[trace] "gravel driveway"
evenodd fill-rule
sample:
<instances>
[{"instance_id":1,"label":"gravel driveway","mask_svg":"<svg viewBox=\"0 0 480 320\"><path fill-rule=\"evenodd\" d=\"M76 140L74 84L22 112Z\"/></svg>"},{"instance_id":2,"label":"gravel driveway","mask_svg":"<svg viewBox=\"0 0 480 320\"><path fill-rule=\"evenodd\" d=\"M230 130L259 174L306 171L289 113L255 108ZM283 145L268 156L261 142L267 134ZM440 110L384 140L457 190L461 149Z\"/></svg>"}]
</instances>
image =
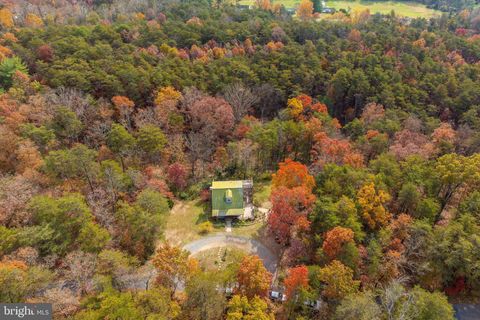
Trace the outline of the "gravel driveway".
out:
<instances>
[{"instance_id":1,"label":"gravel driveway","mask_svg":"<svg viewBox=\"0 0 480 320\"><path fill-rule=\"evenodd\" d=\"M233 246L246 251L251 254L258 255L262 260L268 271L274 274L277 268L278 259L268 248L258 241L249 238L227 234L217 234L208 236L189 243L182 248L186 250L193 255L209 249L228 246Z\"/></svg>"}]
</instances>

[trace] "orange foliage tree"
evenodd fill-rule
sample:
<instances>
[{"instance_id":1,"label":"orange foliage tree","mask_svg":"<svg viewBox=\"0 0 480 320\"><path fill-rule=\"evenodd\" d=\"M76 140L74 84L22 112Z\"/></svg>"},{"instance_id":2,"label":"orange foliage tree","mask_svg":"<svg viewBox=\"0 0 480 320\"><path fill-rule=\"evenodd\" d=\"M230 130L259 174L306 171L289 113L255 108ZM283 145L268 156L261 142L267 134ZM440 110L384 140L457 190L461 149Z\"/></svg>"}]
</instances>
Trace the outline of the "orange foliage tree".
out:
<instances>
[{"instance_id":1,"label":"orange foliage tree","mask_svg":"<svg viewBox=\"0 0 480 320\"><path fill-rule=\"evenodd\" d=\"M294 161L290 159L287 159L283 162L279 163L279 167L278 172L272 175L272 184L275 189L282 186L287 188L304 187L308 190L311 191L315 185L314 177L310 175L306 166L298 162Z\"/></svg>"},{"instance_id":2,"label":"orange foliage tree","mask_svg":"<svg viewBox=\"0 0 480 320\"><path fill-rule=\"evenodd\" d=\"M177 287L180 283L188 280L198 269L198 262L194 259L189 257L189 252L178 247L165 243L157 249L152 261L157 271L157 275L156 282L161 285L170 288L172 297L174 295Z\"/></svg>"},{"instance_id":3,"label":"orange foliage tree","mask_svg":"<svg viewBox=\"0 0 480 320\"><path fill-rule=\"evenodd\" d=\"M0 25L4 28L12 28L14 25L13 16L10 10L10 9L3 7L5 8L0 9Z\"/></svg>"},{"instance_id":4,"label":"orange foliage tree","mask_svg":"<svg viewBox=\"0 0 480 320\"><path fill-rule=\"evenodd\" d=\"M303 20L307 20L312 18L313 16L313 2L310 0L302 0L298 7L297 12L296 12L298 17Z\"/></svg>"},{"instance_id":5,"label":"orange foliage tree","mask_svg":"<svg viewBox=\"0 0 480 320\"><path fill-rule=\"evenodd\" d=\"M308 270L305 265L301 265L296 267L288 269L288 275L285 279L284 282L286 295L288 300L294 297L297 290L307 288L309 281L308 274Z\"/></svg>"},{"instance_id":6,"label":"orange foliage tree","mask_svg":"<svg viewBox=\"0 0 480 320\"><path fill-rule=\"evenodd\" d=\"M249 298L249 299L258 296L263 298L268 295L268 290L271 284L272 276L270 272L265 268L261 259L258 256L255 255L251 256L245 256L242 261L239 267L237 274L238 287L237 289L240 294Z\"/></svg>"},{"instance_id":7,"label":"orange foliage tree","mask_svg":"<svg viewBox=\"0 0 480 320\"><path fill-rule=\"evenodd\" d=\"M331 259L335 258L339 254L342 249L343 245L349 242L352 242L354 237L354 233L351 229L338 226L326 232L325 237L322 248L326 255Z\"/></svg>"},{"instance_id":8,"label":"orange foliage tree","mask_svg":"<svg viewBox=\"0 0 480 320\"><path fill-rule=\"evenodd\" d=\"M129 128L131 128L131 115L133 112L134 102L127 97L123 96L114 96L111 100L118 112L122 122L125 125Z\"/></svg>"}]
</instances>

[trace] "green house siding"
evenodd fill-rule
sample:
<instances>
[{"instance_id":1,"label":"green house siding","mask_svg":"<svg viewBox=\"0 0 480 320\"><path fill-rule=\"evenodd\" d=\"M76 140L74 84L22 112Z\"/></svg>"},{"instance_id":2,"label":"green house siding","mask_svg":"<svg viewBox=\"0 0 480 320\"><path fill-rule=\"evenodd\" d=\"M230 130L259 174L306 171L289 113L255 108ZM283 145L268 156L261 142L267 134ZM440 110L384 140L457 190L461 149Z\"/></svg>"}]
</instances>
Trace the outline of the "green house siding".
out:
<instances>
[{"instance_id":1,"label":"green house siding","mask_svg":"<svg viewBox=\"0 0 480 320\"><path fill-rule=\"evenodd\" d=\"M237 216L244 214L243 189L242 181L216 181L212 183L211 191L212 197L212 217Z\"/></svg>"}]
</instances>

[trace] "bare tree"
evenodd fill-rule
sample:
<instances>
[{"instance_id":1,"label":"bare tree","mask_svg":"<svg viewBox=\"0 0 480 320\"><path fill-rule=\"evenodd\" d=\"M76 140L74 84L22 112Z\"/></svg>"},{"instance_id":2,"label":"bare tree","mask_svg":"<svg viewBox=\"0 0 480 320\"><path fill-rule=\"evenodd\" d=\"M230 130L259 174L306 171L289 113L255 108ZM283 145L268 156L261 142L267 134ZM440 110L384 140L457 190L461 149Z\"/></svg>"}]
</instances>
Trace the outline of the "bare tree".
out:
<instances>
[{"instance_id":1,"label":"bare tree","mask_svg":"<svg viewBox=\"0 0 480 320\"><path fill-rule=\"evenodd\" d=\"M70 253L65 257L64 264L69 269L62 270L66 279L72 280L76 282L79 286L80 294L83 294L91 290L93 286L93 281L92 279L95 272L96 265L97 261L97 257L93 254L80 251L75 251Z\"/></svg>"},{"instance_id":2,"label":"bare tree","mask_svg":"<svg viewBox=\"0 0 480 320\"><path fill-rule=\"evenodd\" d=\"M211 130L203 130L199 132L190 132L186 137L186 145L189 150L189 155L191 163L192 176L195 180L196 174L195 176L196 168L196 164L198 160L208 161L215 148L213 141L212 132Z\"/></svg>"},{"instance_id":3,"label":"bare tree","mask_svg":"<svg viewBox=\"0 0 480 320\"><path fill-rule=\"evenodd\" d=\"M259 98L255 105L256 112L260 115L260 118L271 116L275 116L278 111L282 106L284 100L280 91L275 88L269 83L265 83L254 89L255 95Z\"/></svg>"},{"instance_id":4,"label":"bare tree","mask_svg":"<svg viewBox=\"0 0 480 320\"><path fill-rule=\"evenodd\" d=\"M235 119L238 123L244 116L248 114L253 105L258 101L258 96L251 91L248 87L245 87L241 82L237 82L227 86L224 91L223 98L232 106L233 110Z\"/></svg>"},{"instance_id":5,"label":"bare tree","mask_svg":"<svg viewBox=\"0 0 480 320\"><path fill-rule=\"evenodd\" d=\"M388 320L405 320L412 319L416 311L414 305L414 297L411 293L406 290L402 284L403 280L401 279L395 280L382 290L380 297L381 305L386 315Z\"/></svg>"}]
</instances>

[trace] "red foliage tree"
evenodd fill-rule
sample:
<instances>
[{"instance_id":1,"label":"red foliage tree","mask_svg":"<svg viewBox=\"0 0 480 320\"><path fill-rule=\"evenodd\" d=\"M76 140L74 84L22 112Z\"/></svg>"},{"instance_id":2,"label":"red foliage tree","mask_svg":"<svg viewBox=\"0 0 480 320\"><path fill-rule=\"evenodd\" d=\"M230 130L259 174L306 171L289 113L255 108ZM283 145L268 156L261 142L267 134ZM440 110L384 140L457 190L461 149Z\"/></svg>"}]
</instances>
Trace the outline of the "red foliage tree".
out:
<instances>
[{"instance_id":1,"label":"red foliage tree","mask_svg":"<svg viewBox=\"0 0 480 320\"><path fill-rule=\"evenodd\" d=\"M177 190L182 190L186 187L187 183L187 178L188 174L187 170L184 165L183 165L179 163L174 163L169 166L167 170L167 180L171 186L172 186Z\"/></svg>"},{"instance_id":2,"label":"red foliage tree","mask_svg":"<svg viewBox=\"0 0 480 320\"><path fill-rule=\"evenodd\" d=\"M275 189L271 195L272 211L268 219L268 227L270 232L275 235L278 241L284 244L289 243L294 231L300 231L308 229L309 223L307 219L307 215L315 201L315 196L304 186L297 187L290 189L282 186Z\"/></svg>"},{"instance_id":3,"label":"red foliage tree","mask_svg":"<svg viewBox=\"0 0 480 320\"><path fill-rule=\"evenodd\" d=\"M349 165L353 167L362 167L364 160L362 155L354 150L350 142L346 139L331 138L324 132L318 132L314 138L315 142L311 152L315 165L321 168L328 163L334 163L340 165Z\"/></svg>"},{"instance_id":4,"label":"red foliage tree","mask_svg":"<svg viewBox=\"0 0 480 320\"><path fill-rule=\"evenodd\" d=\"M428 137L423 134L419 132L412 131L408 129L405 129L400 131L395 134L394 143L390 147L390 151L399 159L404 159L409 156L415 154L425 158L429 158L433 153L435 149L433 144L429 141Z\"/></svg>"},{"instance_id":5,"label":"red foliage tree","mask_svg":"<svg viewBox=\"0 0 480 320\"><path fill-rule=\"evenodd\" d=\"M232 108L224 99L211 97L204 97L194 102L188 107L187 112L191 122L191 129L197 132L206 130L212 132L213 136L220 137L225 136L231 133L234 123L234 117Z\"/></svg>"},{"instance_id":6,"label":"red foliage tree","mask_svg":"<svg viewBox=\"0 0 480 320\"><path fill-rule=\"evenodd\" d=\"M37 49L37 57L41 60L45 62L50 62L53 60L53 56L54 52L52 47L47 44L46 44L39 46Z\"/></svg>"}]
</instances>

